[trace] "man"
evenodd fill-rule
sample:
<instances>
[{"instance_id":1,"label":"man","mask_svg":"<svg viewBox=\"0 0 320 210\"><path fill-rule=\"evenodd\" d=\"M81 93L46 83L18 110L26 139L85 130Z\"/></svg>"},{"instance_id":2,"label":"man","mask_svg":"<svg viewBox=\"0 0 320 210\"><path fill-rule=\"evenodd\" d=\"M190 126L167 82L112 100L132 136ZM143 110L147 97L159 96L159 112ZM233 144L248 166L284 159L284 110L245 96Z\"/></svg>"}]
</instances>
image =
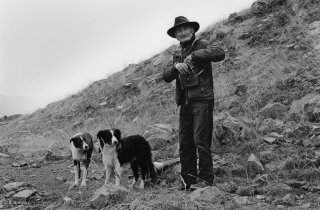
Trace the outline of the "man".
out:
<instances>
[{"instance_id":1,"label":"man","mask_svg":"<svg viewBox=\"0 0 320 210\"><path fill-rule=\"evenodd\" d=\"M180 42L181 50L178 54L173 56L173 65L163 71L163 77L164 81L169 82L176 80L176 101L178 106L180 106L179 121L179 138L182 185L179 189L184 190L190 190L192 184L196 184L201 187L212 185L214 180L212 159L210 150L211 144L213 125L213 110L214 102L213 83L211 62L216 62L224 60L225 54L221 48L215 45L209 46L207 42L200 39L196 39L195 34L200 28L199 23L190 21L185 17L179 16L175 18L174 26L169 29L167 33L170 37L175 38ZM198 84L192 88L182 87L179 76L197 72L198 78ZM199 157L199 166L197 170L197 152Z\"/></svg>"}]
</instances>

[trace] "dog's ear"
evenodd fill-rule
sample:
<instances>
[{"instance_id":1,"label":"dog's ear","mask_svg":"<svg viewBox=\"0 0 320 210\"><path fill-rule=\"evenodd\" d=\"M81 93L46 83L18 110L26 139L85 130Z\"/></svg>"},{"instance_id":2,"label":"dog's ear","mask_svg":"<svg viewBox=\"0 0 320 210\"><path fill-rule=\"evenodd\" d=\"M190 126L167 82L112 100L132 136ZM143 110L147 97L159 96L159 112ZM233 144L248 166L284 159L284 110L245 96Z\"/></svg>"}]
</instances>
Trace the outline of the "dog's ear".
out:
<instances>
[{"instance_id":1,"label":"dog's ear","mask_svg":"<svg viewBox=\"0 0 320 210\"><path fill-rule=\"evenodd\" d=\"M121 138L121 131L118 129L114 129L114 135L119 141Z\"/></svg>"},{"instance_id":2,"label":"dog's ear","mask_svg":"<svg viewBox=\"0 0 320 210\"><path fill-rule=\"evenodd\" d=\"M74 142L74 138L71 138L70 140L70 144L73 140Z\"/></svg>"},{"instance_id":3,"label":"dog's ear","mask_svg":"<svg viewBox=\"0 0 320 210\"><path fill-rule=\"evenodd\" d=\"M103 140L101 139L99 139L100 144L100 148L98 149L103 148L104 144Z\"/></svg>"},{"instance_id":4,"label":"dog's ear","mask_svg":"<svg viewBox=\"0 0 320 210\"><path fill-rule=\"evenodd\" d=\"M100 147L101 148L103 148L104 144L102 136L103 131L99 131L97 134L97 139L99 139Z\"/></svg>"}]
</instances>

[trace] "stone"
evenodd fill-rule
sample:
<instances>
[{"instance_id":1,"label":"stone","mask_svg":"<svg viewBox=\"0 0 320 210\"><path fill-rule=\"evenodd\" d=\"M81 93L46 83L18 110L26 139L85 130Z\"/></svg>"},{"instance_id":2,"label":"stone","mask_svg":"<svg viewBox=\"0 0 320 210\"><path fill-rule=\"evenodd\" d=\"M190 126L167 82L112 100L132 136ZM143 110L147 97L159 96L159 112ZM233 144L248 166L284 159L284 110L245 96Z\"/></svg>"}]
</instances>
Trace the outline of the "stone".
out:
<instances>
[{"instance_id":1,"label":"stone","mask_svg":"<svg viewBox=\"0 0 320 210\"><path fill-rule=\"evenodd\" d=\"M305 204L304 204L300 207L303 209L307 209L311 208L311 203L307 203Z\"/></svg>"},{"instance_id":2,"label":"stone","mask_svg":"<svg viewBox=\"0 0 320 210\"><path fill-rule=\"evenodd\" d=\"M200 188L194 191L190 194L190 200L193 201L201 202L205 203L216 204L220 205L226 202L225 194L219 188L212 186L214 187L207 186L209 187L201 188Z\"/></svg>"},{"instance_id":3,"label":"stone","mask_svg":"<svg viewBox=\"0 0 320 210\"><path fill-rule=\"evenodd\" d=\"M269 118L268 119L264 119L261 124L259 128L258 127L258 131L262 133L263 134L268 134L272 132L282 132L285 125L283 121L277 119L273 119Z\"/></svg>"},{"instance_id":4,"label":"stone","mask_svg":"<svg viewBox=\"0 0 320 210\"><path fill-rule=\"evenodd\" d=\"M147 137L147 141L149 142L151 149L152 150L158 150L166 146L171 143L171 137L165 136L166 135L157 134L159 135L154 135L149 137L148 139Z\"/></svg>"},{"instance_id":5,"label":"stone","mask_svg":"<svg viewBox=\"0 0 320 210\"><path fill-rule=\"evenodd\" d=\"M99 102L99 106L103 107L107 105L107 102L105 101L100 103Z\"/></svg>"},{"instance_id":6,"label":"stone","mask_svg":"<svg viewBox=\"0 0 320 210\"><path fill-rule=\"evenodd\" d=\"M282 104L277 102L275 103L270 103L268 104L259 111L259 115L263 118L265 119L268 118L274 119L281 118L287 110L285 106Z\"/></svg>"},{"instance_id":7,"label":"stone","mask_svg":"<svg viewBox=\"0 0 320 210\"><path fill-rule=\"evenodd\" d=\"M120 186L116 186L112 184L107 184L109 185L104 185L100 188L95 191L94 194L90 200L90 206L94 208L100 209L105 207L113 201L111 200L118 200L125 196L129 191L127 188Z\"/></svg>"},{"instance_id":8,"label":"stone","mask_svg":"<svg viewBox=\"0 0 320 210\"><path fill-rule=\"evenodd\" d=\"M301 114L304 116L304 120L307 121L319 121L319 116L314 115L314 113L313 113L315 109L316 108L320 106L320 95L318 94L313 94L313 93L305 96L301 99L293 102L290 108L289 113L290 114L294 113Z\"/></svg>"},{"instance_id":9,"label":"stone","mask_svg":"<svg viewBox=\"0 0 320 210\"><path fill-rule=\"evenodd\" d=\"M141 120L140 119L137 115L132 121L133 124L137 123Z\"/></svg>"},{"instance_id":10,"label":"stone","mask_svg":"<svg viewBox=\"0 0 320 210\"><path fill-rule=\"evenodd\" d=\"M248 197L246 196L241 197L243 196L235 196L233 197L232 198L232 202L236 204L237 205L241 205L239 206L245 205L251 203L248 199Z\"/></svg>"},{"instance_id":11,"label":"stone","mask_svg":"<svg viewBox=\"0 0 320 210\"><path fill-rule=\"evenodd\" d=\"M262 138L263 140L271 144L276 142L277 138L273 137L266 136Z\"/></svg>"},{"instance_id":12,"label":"stone","mask_svg":"<svg viewBox=\"0 0 320 210\"><path fill-rule=\"evenodd\" d=\"M259 200L265 200L266 198L267 197L262 195L258 195L255 197Z\"/></svg>"},{"instance_id":13,"label":"stone","mask_svg":"<svg viewBox=\"0 0 320 210\"><path fill-rule=\"evenodd\" d=\"M11 157L10 156L6 154L2 153L0 153L0 157L7 158Z\"/></svg>"},{"instance_id":14,"label":"stone","mask_svg":"<svg viewBox=\"0 0 320 210\"><path fill-rule=\"evenodd\" d=\"M146 131L145 131L143 135L147 140L149 143L152 150L156 150L161 148L174 141L176 138L175 130L173 129L171 125L167 124L155 124L148 126Z\"/></svg>"},{"instance_id":15,"label":"stone","mask_svg":"<svg viewBox=\"0 0 320 210\"><path fill-rule=\"evenodd\" d=\"M30 167L35 168L41 168L41 165L38 163L34 163L30 165L32 166Z\"/></svg>"},{"instance_id":16,"label":"stone","mask_svg":"<svg viewBox=\"0 0 320 210\"><path fill-rule=\"evenodd\" d=\"M237 194L241 196L251 196L255 194L255 190L254 187L246 186L238 186L238 188L236 192L236 194Z\"/></svg>"},{"instance_id":17,"label":"stone","mask_svg":"<svg viewBox=\"0 0 320 210\"><path fill-rule=\"evenodd\" d=\"M280 134L276 132L272 132L268 134L270 135L268 136L276 138L278 140L280 140L284 138L284 135Z\"/></svg>"},{"instance_id":18,"label":"stone","mask_svg":"<svg viewBox=\"0 0 320 210\"><path fill-rule=\"evenodd\" d=\"M61 148L57 142L53 141L47 148L46 154L41 158L41 160L50 161L56 161L60 160L67 159L71 156L71 154L70 150L65 148Z\"/></svg>"},{"instance_id":19,"label":"stone","mask_svg":"<svg viewBox=\"0 0 320 210\"><path fill-rule=\"evenodd\" d=\"M312 146L312 142L308 139L303 139L302 141L302 145L305 147L307 147Z\"/></svg>"},{"instance_id":20,"label":"stone","mask_svg":"<svg viewBox=\"0 0 320 210\"><path fill-rule=\"evenodd\" d=\"M287 180L285 183L291 187L296 188L300 188L306 185L307 183L308 182L304 181L290 180Z\"/></svg>"},{"instance_id":21,"label":"stone","mask_svg":"<svg viewBox=\"0 0 320 210\"><path fill-rule=\"evenodd\" d=\"M253 154L251 154L248 159L247 162L246 168L247 168L248 173L252 174L253 175L259 174L264 172L264 168L263 166L257 157Z\"/></svg>"},{"instance_id":22,"label":"stone","mask_svg":"<svg viewBox=\"0 0 320 210\"><path fill-rule=\"evenodd\" d=\"M13 196L16 192L15 191L11 191L3 196L6 198L9 198Z\"/></svg>"},{"instance_id":23,"label":"stone","mask_svg":"<svg viewBox=\"0 0 320 210\"><path fill-rule=\"evenodd\" d=\"M284 135L280 134L279 134L276 132L272 132L270 133L266 136L262 137L264 138L262 139L270 144L278 143L284 139Z\"/></svg>"},{"instance_id":24,"label":"stone","mask_svg":"<svg viewBox=\"0 0 320 210\"><path fill-rule=\"evenodd\" d=\"M31 190L28 189L21 191L14 195L13 194L13 199L19 201L28 202L31 196L35 195L37 192L37 190Z\"/></svg>"},{"instance_id":25,"label":"stone","mask_svg":"<svg viewBox=\"0 0 320 210\"><path fill-rule=\"evenodd\" d=\"M251 13L256 16L260 16L264 15L267 11L267 6L266 2L265 2L261 0L256 0L258 1L255 1L252 5L250 9Z\"/></svg>"},{"instance_id":26,"label":"stone","mask_svg":"<svg viewBox=\"0 0 320 210\"><path fill-rule=\"evenodd\" d=\"M28 165L27 162L23 161L19 162L17 162L12 164L13 167L23 167Z\"/></svg>"},{"instance_id":27,"label":"stone","mask_svg":"<svg viewBox=\"0 0 320 210\"><path fill-rule=\"evenodd\" d=\"M9 183L3 186L3 188L7 191L14 191L20 188L29 185L25 182L12 182L10 183Z\"/></svg>"},{"instance_id":28,"label":"stone","mask_svg":"<svg viewBox=\"0 0 320 210\"><path fill-rule=\"evenodd\" d=\"M308 32L309 34L314 36L315 35L320 35L320 21L316 20L318 21L315 21L309 24L309 28L310 30Z\"/></svg>"},{"instance_id":29,"label":"stone","mask_svg":"<svg viewBox=\"0 0 320 210\"><path fill-rule=\"evenodd\" d=\"M65 204L69 204L72 203L72 199L69 197L64 197L63 200L65 203Z\"/></svg>"},{"instance_id":30,"label":"stone","mask_svg":"<svg viewBox=\"0 0 320 210\"><path fill-rule=\"evenodd\" d=\"M286 204L291 206L295 205L295 203L296 199L294 195L289 193L290 194L286 194L281 200Z\"/></svg>"},{"instance_id":31,"label":"stone","mask_svg":"<svg viewBox=\"0 0 320 210\"><path fill-rule=\"evenodd\" d=\"M320 186L312 186L309 190L309 191L314 192L319 192L320 190Z\"/></svg>"},{"instance_id":32,"label":"stone","mask_svg":"<svg viewBox=\"0 0 320 210\"><path fill-rule=\"evenodd\" d=\"M215 139L218 143L223 144L229 144L229 143L233 145L238 143L238 142L242 140L241 137L242 132L245 128L245 125L238 119L225 112L224 113L220 113L216 116L214 116L213 123L214 121L214 126L213 139Z\"/></svg>"}]
</instances>

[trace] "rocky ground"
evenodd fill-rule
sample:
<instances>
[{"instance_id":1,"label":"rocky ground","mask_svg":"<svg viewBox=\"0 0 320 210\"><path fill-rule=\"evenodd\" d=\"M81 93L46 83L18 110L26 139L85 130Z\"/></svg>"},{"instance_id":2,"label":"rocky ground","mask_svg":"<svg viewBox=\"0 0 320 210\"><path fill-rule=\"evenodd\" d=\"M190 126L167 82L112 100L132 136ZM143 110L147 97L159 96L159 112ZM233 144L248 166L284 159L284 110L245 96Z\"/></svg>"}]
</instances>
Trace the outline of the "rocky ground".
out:
<instances>
[{"instance_id":1,"label":"rocky ground","mask_svg":"<svg viewBox=\"0 0 320 210\"><path fill-rule=\"evenodd\" d=\"M68 189L73 180L72 161L69 155L62 156L51 147L43 156L24 156L16 157L4 150L0 152L1 168L0 209L7 209L146 209L301 209L320 209L320 203L319 195L320 189L319 175L320 153L318 138L320 131L320 126L316 123L290 125L291 129L280 120L268 118L260 125L259 130L265 132L264 136L253 142L244 140L249 134L245 132L237 137L236 133L237 129L248 130L250 126L243 124L245 122L226 114L215 117L216 125L224 125L226 130L222 143L217 133L212 151L214 164L215 186L199 189L192 192L181 192L176 189L179 183L179 165L177 161L168 164L167 168L159 175L157 183L147 185L145 190L125 188L131 184L130 176L132 172L126 167L122 184L124 187L118 188L112 185L103 186L104 180L102 166L99 154L95 154L89 172L89 178L87 187ZM170 147L176 147L174 142L167 142L166 137L161 144L161 136L174 136L174 130L168 129L170 125L154 125L162 130L161 135L156 135L150 130L147 135L153 151L154 158L161 162L165 162L163 151L171 151L171 159L178 156ZM268 111L272 113L276 109L272 109Z\"/></svg>"}]
</instances>

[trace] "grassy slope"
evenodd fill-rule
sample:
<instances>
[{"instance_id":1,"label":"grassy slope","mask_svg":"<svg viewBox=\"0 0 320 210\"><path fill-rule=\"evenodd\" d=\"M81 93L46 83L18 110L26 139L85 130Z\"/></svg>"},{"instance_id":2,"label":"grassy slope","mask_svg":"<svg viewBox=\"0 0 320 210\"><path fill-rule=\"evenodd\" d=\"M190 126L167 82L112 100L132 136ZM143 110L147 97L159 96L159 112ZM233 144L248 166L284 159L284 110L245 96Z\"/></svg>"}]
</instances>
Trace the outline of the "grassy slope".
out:
<instances>
[{"instance_id":1,"label":"grassy slope","mask_svg":"<svg viewBox=\"0 0 320 210\"><path fill-rule=\"evenodd\" d=\"M272 0L266 14L259 16L255 16L248 10L239 13L243 19L243 22L230 18L212 26L199 36L223 47L227 52L227 57L225 61L214 65L215 69L214 74L216 105L218 111L226 110L238 85L245 84L248 88L249 96L244 103L242 109L237 114L245 115L254 117L256 112L269 102L279 101L289 104L294 100L299 98L312 91L313 87L307 85L297 90L288 97L288 93L293 91L288 87L278 88L299 71L307 69L314 69L320 65L315 53L312 49L311 37L306 34L308 23L314 21L316 11L310 12L316 1L288 1ZM173 46L153 57L138 64L132 65L106 79L97 81L78 93L60 101L49 104L46 108L37 111L30 115L23 116L4 126L0 127L0 139L9 140L13 139L17 141L22 138L40 141L53 140L66 142L68 138L76 132L86 130L94 134L99 129L112 126L120 128L129 134L138 132L143 133L145 126L155 123L169 123L177 127L176 108L174 102L174 84L166 84L161 79L161 72L170 62L170 54L177 46ZM243 40L238 38L246 32L251 36ZM218 34L222 32L226 35L222 39ZM105 102L105 106L99 106L101 102ZM132 122L137 116L139 120ZM291 43L296 45L290 48ZM132 82L131 86L125 85Z\"/></svg>"},{"instance_id":2,"label":"grassy slope","mask_svg":"<svg viewBox=\"0 0 320 210\"><path fill-rule=\"evenodd\" d=\"M315 5L319 4L315 0L301 1L269 0L269 5L264 15L253 15L249 9L237 14L243 19L233 18L215 24L199 35L210 42L218 44L226 50L227 54L225 61L214 65L214 78L217 112L228 110L229 105L235 98L234 93L239 85L247 85L249 94L235 114L256 117L256 112L270 102L279 102L289 105L295 100L313 91L316 85L310 83L306 83L302 80L294 88L287 85L287 81L299 75L315 74L319 65L319 54L313 50L314 38L308 34L308 24L318 19L319 10ZM161 79L161 71L171 63L171 54L177 47L173 46L166 50L140 63L130 65L123 70L107 78L94 82L83 90L63 100L52 103L30 115L25 115L0 126L0 136L1 144L14 144L19 145L21 141L25 142L34 141L40 146L34 150L44 149L52 141L67 143L70 136L79 131L87 131L94 134L101 128L112 127L118 127L127 134L138 133L142 134L146 126L155 123L168 123L177 128L176 107L174 101L174 83L166 84ZM244 39L238 38L247 33L249 38Z\"/></svg>"}]
</instances>

